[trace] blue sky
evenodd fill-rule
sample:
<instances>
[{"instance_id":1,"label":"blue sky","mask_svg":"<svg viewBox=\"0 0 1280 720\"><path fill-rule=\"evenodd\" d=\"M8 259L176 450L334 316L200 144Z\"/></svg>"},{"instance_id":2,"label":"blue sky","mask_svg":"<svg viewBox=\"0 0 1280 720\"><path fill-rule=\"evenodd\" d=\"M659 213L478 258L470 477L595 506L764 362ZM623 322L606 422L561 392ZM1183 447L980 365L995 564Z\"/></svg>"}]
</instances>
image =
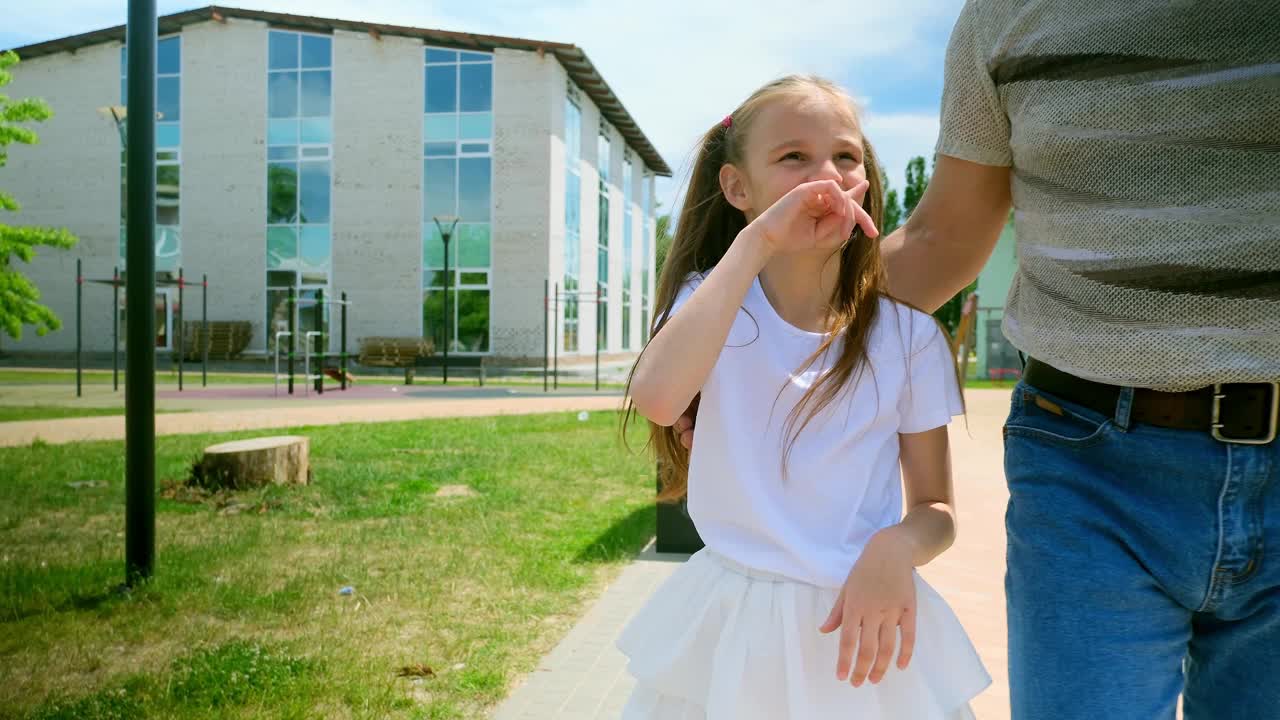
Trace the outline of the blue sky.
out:
<instances>
[{"instance_id":1,"label":"blue sky","mask_svg":"<svg viewBox=\"0 0 1280 720\"><path fill-rule=\"evenodd\" d=\"M672 208L696 138L758 86L781 74L812 71L840 82L864 103L864 131L880 152L892 185L901 188L906 160L915 155L930 156L936 136L945 43L964 0L899 0L892 2L813 0L801 3L778 0L578 0L361 0L241 0L228 4L262 10L567 42L583 48L677 175L670 181L659 181L657 200ZM127 0L58 0L44 3L24 3L6 14L6 27L0 30L0 47L14 47L125 23ZM209 4L168 0L158 0L159 13L166 14Z\"/></svg>"}]
</instances>

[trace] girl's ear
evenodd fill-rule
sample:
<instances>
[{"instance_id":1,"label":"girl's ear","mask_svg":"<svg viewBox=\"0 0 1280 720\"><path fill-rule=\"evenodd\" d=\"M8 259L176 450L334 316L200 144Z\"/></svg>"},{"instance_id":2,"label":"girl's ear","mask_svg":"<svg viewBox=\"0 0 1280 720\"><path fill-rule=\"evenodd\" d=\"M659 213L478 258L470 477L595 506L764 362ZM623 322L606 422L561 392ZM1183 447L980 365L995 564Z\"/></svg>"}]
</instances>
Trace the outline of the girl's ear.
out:
<instances>
[{"instance_id":1,"label":"girl's ear","mask_svg":"<svg viewBox=\"0 0 1280 720\"><path fill-rule=\"evenodd\" d=\"M750 212L750 201L745 174L733 164L725 164L720 168L719 179L722 193L730 205L745 213Z\"/></svg>"}]
</instances>

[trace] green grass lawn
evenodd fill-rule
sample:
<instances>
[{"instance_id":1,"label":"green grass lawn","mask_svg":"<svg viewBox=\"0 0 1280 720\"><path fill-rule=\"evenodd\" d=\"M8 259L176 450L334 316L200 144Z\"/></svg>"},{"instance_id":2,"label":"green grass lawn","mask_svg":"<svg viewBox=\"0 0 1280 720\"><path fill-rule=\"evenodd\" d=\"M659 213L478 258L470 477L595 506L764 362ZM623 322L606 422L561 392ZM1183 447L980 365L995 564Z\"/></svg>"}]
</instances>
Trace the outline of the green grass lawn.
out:
<instances>
[{"instance_id":1,"label":"green grass lawn","mask_svg":"<svg viewBox=\"0 0 1280 720\"><path fill-rule=\"evenodd\" d=\"M0 504L0 718L471 718L484 716L563 634L601 587L654 531L652 462L621 447L616 413L593 413L585 423L566 413L296 429L311 438L312 485L209 496L177 485L203 446L267 432L157 438L157 561L155 578L126 596L113 591L123 577L123 444L110 442L0 449L6 503ZM475 496L436 497L443 485L466 485Z\"/></svg>"}]
</instances>

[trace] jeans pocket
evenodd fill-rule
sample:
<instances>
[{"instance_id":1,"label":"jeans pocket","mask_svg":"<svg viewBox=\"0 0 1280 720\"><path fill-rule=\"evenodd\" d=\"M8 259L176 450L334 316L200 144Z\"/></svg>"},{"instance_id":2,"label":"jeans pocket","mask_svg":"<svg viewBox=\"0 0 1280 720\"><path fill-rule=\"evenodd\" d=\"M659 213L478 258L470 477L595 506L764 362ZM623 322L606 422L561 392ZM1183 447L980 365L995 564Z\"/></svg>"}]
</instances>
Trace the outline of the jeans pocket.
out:
<instances>
[{"instance_id":1,"label":"jeans pocket","mask_svg":"<svg viewBox=\"0 0 1280 720\"><path fill-rule=\"evenodd\" d=\"M1010 414L1003 429L1005 438L1018 437L1072 447L1088 447L1104 439L1114 426L1113 419L1025 384L1020 384L1015 388Z\"/></svg>"}]
</instances>

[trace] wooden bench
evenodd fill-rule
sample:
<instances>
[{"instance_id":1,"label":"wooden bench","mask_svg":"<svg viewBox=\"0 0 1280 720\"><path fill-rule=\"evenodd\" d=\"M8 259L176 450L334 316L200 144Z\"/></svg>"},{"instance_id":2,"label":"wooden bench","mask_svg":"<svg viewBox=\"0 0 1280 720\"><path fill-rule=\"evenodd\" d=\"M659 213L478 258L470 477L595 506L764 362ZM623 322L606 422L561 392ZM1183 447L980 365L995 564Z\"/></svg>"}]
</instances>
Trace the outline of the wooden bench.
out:
<instances>
[{"instance_id":1,"label":"wooden bench","mask_svg":"<svg viewBox=\"0 0 1280 720\"><path fill-rule=\"evenodd\" d=\"M373 367L396 367L404 369L406 386L413 384L415 368L441 368L444 364L444 357L435 353L433 340L425 337L367 337L359 339L360 347L357 363ZM488 356L452 355L448 359L448 368L477 368L479 386L484 386Z\"/></svg>"}]
</instances>

